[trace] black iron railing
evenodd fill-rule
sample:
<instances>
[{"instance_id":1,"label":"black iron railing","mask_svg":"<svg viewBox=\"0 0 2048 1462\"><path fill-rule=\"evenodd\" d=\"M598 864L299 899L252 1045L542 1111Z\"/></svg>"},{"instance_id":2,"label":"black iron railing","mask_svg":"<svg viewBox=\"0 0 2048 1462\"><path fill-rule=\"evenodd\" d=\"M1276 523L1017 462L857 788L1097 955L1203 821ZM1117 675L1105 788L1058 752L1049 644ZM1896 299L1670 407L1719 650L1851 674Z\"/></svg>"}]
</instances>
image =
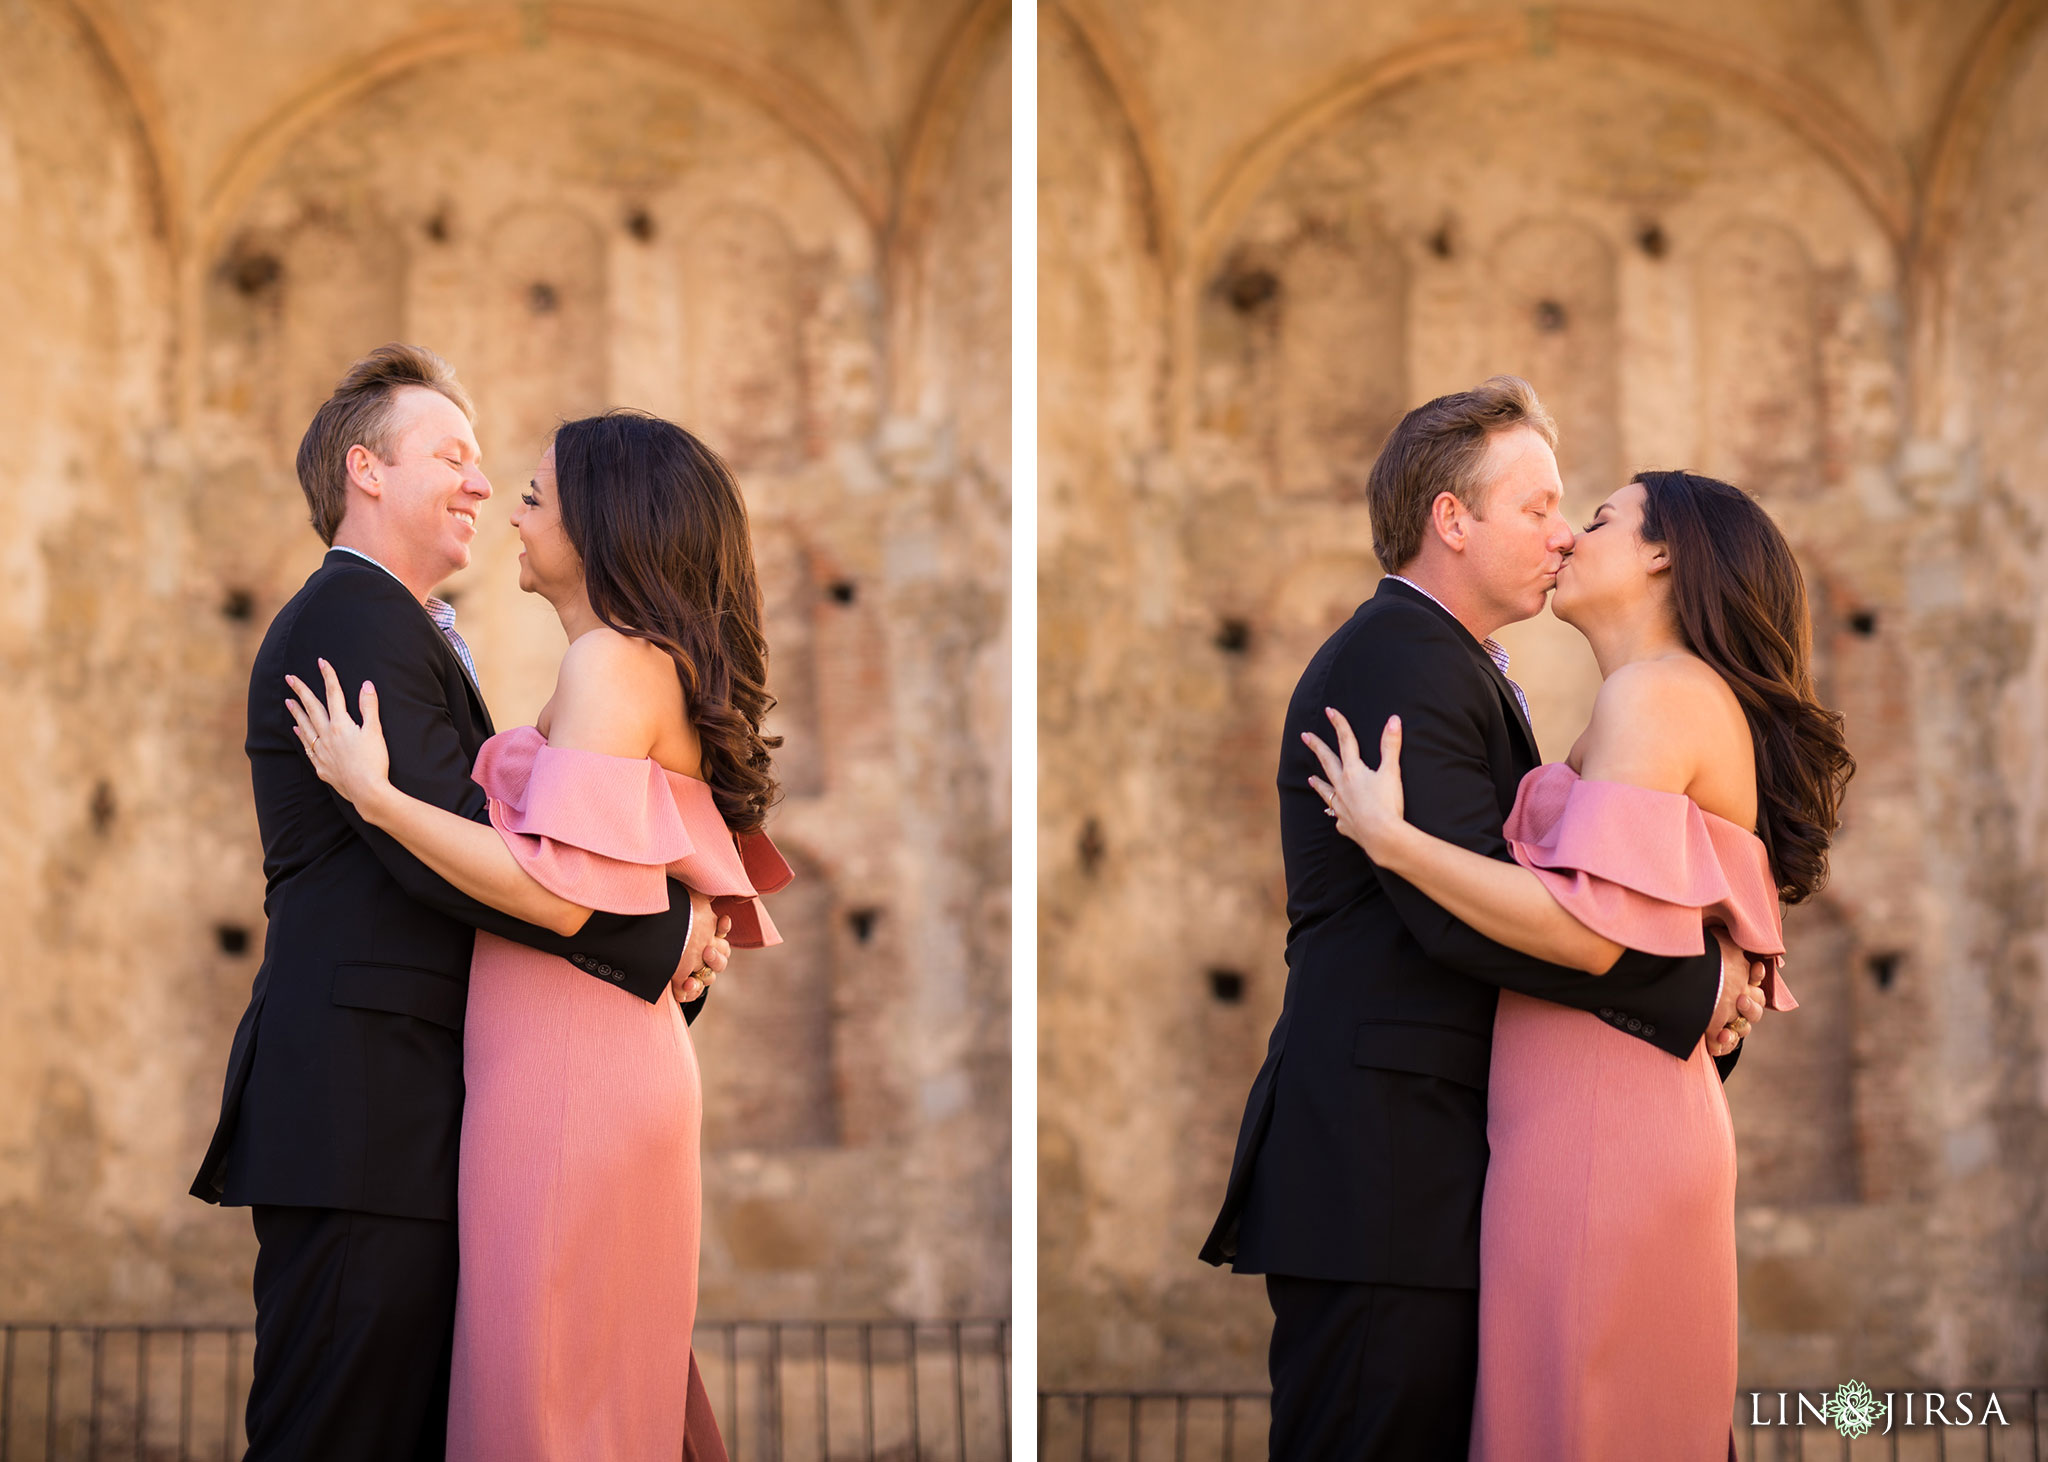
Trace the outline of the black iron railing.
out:
<instances>
[{"instance_id":1,"label":"black iron railing","mask_svg":"<svg viewBox=\"0 0 2048 1462\"><path fill-rule=\"evenodd\" d=\"M991 1462L1010 1458L1010 1325L1000 1318L918 1321L700 1321L692 1334L700 1368L732 1462ZM92 1326L8 1324L0 1327L0 1462L234 1462L240 1455L254 1335L248 1328L189 1326Z\"/></svg>"},{"instance_id":2,"label":"black iron railing","mask_svg":"<svg viewBox=\"0 0 2048 1462\"><path fill-rule=\"evenodd\" d=\"M1038 1399L1038 1457L1044 1462L1259 1462L1266 1457L1271 1396L1265 1391L1066 1391L1042 1391ZM1903 1402L1896 1404L1891 1432L1878 1429L1851 1442L1831 1425L1814 1423L1810 1411L1805 1425L1776 1425L1776 1387L1758 1416L1771 1425L1753 1426L1748 1391L1743 1392L1734 1419L1738 1454L1746 1462L1875 1462L1925 1458L1943 1462L1982 1458L1986 1462L2043 1462L2043 1406L2048 1403L2048 1389L2034 1385L1950 1389L1971 1391L1970 1414L1981 1419L1989 1412L1987 1397L1995 1395L2005 1423L1926 1426L1917 1412L1912 1426L1903 1426ZM1833 1386L1803 1388L1815 1400L1835 1390ZM1787 1416L1796 1421L1800 1415L1795 1401Z\"/></svg>"}]
</instances>

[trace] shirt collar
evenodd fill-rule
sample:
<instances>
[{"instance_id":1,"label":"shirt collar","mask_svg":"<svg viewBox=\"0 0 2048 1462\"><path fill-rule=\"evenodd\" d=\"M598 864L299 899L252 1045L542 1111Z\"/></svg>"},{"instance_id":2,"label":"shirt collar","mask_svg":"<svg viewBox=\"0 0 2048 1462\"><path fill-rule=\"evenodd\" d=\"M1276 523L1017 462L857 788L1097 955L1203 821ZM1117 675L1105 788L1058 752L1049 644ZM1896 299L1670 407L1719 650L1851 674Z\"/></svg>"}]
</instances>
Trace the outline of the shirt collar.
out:
<instances>
[{"instance_id":1,"label":"shirt collar","mask_svg":"<svg viewBox=\"0 0 2048 1462\"><path fill-rule=\"evenodd\" d=\"M430 595L424 602L423 606L430 617L444 633L453 629L456 612L452 604ZM362 550L346 545L330 545L331 551L345 552L362 559L397 579L397 575L375 558Z\"/></svg>"},{"instance_id":2,"label":"shirt collar","mask_svg":"<svg viewBox=\"0 0 2048 1462\"><path fill-rule=\"evenodd\" d=\"M1489 636L1481 642L1482 648L1506 677L1509 664L1509 654L1497 640ZM1387 577L1405 585L1436 604L1455 619L1455 614L1434 595L1418 584L1400 574L1388 574Z\"/></svg>"}]
</instances>

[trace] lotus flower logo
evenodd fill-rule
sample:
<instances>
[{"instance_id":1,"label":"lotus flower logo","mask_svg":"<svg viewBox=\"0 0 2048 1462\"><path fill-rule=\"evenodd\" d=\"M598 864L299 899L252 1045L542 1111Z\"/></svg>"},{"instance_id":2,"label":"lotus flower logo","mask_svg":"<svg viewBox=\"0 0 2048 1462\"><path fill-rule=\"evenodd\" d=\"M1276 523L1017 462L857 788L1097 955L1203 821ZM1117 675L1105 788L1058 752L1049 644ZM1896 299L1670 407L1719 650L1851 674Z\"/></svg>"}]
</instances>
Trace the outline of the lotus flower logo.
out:
<instances>
[{"instance_id":1,"label":"lotus flower logo","mask_svg":"<svg viewBox=\"0 0 2048 1462\"><path fill-rule=\"evenodd\" d=\"M1877 1424L1882 1412L1878 1401L1868 1386L1858 1381L1851 1380L1842 1384L1826 1403L1827 1418L1843 1438L1853 1440L1865 1435Z\"/></svg>"}]
</instances>

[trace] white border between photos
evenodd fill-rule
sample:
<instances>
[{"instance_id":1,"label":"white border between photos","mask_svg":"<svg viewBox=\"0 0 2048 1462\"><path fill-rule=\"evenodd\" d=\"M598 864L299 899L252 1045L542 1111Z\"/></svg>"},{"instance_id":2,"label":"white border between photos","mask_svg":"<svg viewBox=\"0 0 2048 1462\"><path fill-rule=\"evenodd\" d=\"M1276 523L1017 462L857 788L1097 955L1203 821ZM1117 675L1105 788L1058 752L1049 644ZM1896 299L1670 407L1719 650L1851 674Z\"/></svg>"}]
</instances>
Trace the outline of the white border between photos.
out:
<instances>
[{"instance_id":1,"label":"white border between photos","mask_svg":"<svg viewBox=\"0 0 2048 1462\"><path fill-rule=\"evenodd\" d=\"M1011 1401L1012 1458L1020 1462L1037 1456L1037 1034L1037 591L1036 558L1037 530L1037 17L1035 0L1020 0L1012 6L1012 127L1011 182L1012 255L1011 452L1011 788L1011 1300L1012 1334Z\"/></svg>"}]
</instances>

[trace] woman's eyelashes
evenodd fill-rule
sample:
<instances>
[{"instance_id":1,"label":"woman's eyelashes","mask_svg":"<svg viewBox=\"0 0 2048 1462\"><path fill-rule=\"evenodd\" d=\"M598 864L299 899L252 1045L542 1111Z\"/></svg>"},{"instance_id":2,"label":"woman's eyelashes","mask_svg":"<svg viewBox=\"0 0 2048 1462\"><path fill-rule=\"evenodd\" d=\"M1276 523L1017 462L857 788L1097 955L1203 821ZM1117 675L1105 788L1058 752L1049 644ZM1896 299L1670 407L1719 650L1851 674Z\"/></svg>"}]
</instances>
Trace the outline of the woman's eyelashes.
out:
<instances>
[{"instance_id":1,"label":"woman's eyelashes","mask_svg":"<svg viewBox=\"0 0 2048 1462\"><path fill-rule=\"evenodd\" d=\"M540 504L536 494L530 491L521 494L521 502L529 508L537 509Z\"/></svg>"}]
</instances>

